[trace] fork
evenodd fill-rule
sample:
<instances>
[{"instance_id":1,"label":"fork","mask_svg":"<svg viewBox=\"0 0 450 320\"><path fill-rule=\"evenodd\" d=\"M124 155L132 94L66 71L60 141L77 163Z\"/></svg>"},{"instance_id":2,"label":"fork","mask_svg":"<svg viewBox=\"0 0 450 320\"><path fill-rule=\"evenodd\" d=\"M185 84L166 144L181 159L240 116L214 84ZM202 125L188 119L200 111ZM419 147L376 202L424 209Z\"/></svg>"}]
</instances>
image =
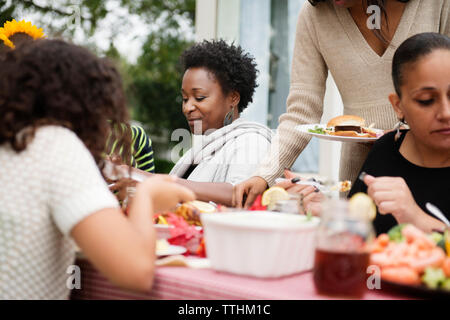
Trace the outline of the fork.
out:
<instances>
[{"instance_id":1,"label":"fork","mask_svg":"<svg viewBox=\"0 0 450 320\"><path fill-rule=\"evenodd\" d=\"M430 212L436 217L446 224L449 228L450 227L450 223L449 221L441 211L434 205L428 202L426 203L426 207L428 210Z\"/></svg>"}]
</instances>

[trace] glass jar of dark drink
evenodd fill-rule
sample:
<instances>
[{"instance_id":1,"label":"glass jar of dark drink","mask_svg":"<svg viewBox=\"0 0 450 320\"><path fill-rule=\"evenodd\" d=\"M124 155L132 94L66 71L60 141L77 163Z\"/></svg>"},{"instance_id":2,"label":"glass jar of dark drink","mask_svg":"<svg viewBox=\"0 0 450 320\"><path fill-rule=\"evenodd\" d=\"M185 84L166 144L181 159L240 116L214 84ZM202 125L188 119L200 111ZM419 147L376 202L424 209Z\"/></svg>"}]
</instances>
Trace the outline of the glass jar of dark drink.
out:
<instances>
[{"instance_id":1,"label":"glass jar of dark drink","mask_svg":"<svg viewBox=\"0 0 450 320\"><path fill-rule=\"evenodd\" d=\"M316 289L320 294L337 296L340 297L359 298L364 294L367 289L367 269L370 257L369 246L374 237L374 231L371 221L364 215L359 215L356 213L350 213L348 209L348 202L343 200L329 199L323 206L321 217L321 221L316 238L316 246L314 270L314 281Z\"/></svg>"}]
</instances>

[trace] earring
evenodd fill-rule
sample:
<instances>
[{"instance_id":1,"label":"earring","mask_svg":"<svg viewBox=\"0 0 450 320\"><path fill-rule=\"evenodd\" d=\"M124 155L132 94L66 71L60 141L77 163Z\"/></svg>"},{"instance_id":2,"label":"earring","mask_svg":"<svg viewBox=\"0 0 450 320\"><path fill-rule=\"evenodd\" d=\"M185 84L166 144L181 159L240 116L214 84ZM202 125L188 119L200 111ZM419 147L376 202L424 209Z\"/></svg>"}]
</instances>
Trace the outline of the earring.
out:
<instances>
[{"instance_id":1,"label":"earring","mask_svg":"<svg viewBox=\"0 0 450 320\"><path fill-rule=\"evenodd\" d=\"M404 117L401 119L399 119L399 123L398 121L394 128L394 129L396 132L395 137L395 141L397 141L400 137L401 133L400 132L400 128L407 123L405 123L405 119Z\"/></svg>"},{"instance_id":2,"label":"earring","mask_svg":"<svg viewBox=\"0 0 450 320\"><path fill-rule=\"evenodd\" d=\"M234 106L232 108L226 115L223 122L223 126L226 126L232 123L233 120Z\"/></svg>"}]
</instances>

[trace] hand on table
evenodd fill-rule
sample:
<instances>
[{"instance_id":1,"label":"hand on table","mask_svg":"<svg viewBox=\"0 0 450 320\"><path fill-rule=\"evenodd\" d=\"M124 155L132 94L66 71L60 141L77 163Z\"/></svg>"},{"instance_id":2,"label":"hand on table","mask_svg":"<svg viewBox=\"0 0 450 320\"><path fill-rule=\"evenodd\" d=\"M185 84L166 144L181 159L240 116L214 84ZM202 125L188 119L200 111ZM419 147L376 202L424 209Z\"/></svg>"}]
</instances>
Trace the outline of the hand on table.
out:
<instances>
[{"instance_id":1,"label":"hand on table","mask_svg":"<svg viewBox=\"0 0 450 320\"><path fill-rule=\"evenodd\" d=\"M109 186L110 191L114 193L117 191L116 196L119 201L123 201L127 196L127 188L134 187L137 185L138 181L134 180L130 178L121 178Z\"/></svg>"},{"instance_id":2,"label":"hand on table","mask_svg":"<svg viewBox=\"0 0 450 320\"><path fill-rule=\"evenodd\" d=\"M320 193L318 189L313 186L296 184L293 179L302 179L301 177L296 175L289 170L285 170L284 173L286 180L283 181L275 185L283 188L289 193L297 194L303 197L302 204L303 210L302 214L310 213L316 216L320 215L321 209L321 203L324 198L324 194Z\"/></svg>"},{"instance_id":3,"label":"hand on table","mask_svg":"<svg viewBox=\"0 0 450 320\"><path fill-rule=\"evenodd\" d=\"M153 176L138 184L138 188L136 192L140 192L142 189L144 194L149 194L152 200L154 212L162 212L174 209L177 205L177 204L195 200L195 194L190 190L185 187L180 185L176 182L178 178L174 176L155 174Z\"/></svg>"},{"instance_id":4,"label":"hand on table","mask_svg":"<svg viewBox=\"0 0 450 320\"><path fill-rule=\"evenodd\" d=\"M237 208L244 208L246 209L250 207L259 194L263 193L267 189L268 185L266 181L263 178L255 176L248 179L239 184L233 186L232 205Z\"/></svg>"},{"instance_id":5,"label":"hand on table","mask_svg":"<svg viewBox=\"0 0 450 320\"><path fill-rule=\"evenodd\" d=\"M131 187L135 187L137 183L138 183L153 175L153 174L134 168L123 163L121 159L115 156L116 157L107 157L105 160L105 165L103 169L103 174L106 181L109 185L110 191L118 193L116 195L120 202L125 199L127 195L127 188Z\"/></svg>"},{"instance_id":6,"label":"hand on table","mask_svg":"<svg viewBox=\"0 0 450 320\"><path fill-rule=\"evenodd\" d=\"M105 159L104 166L102 170L103 175L108 183L114 182L124 178L130 178L131 174L131 167L125 164L124 165L122 161L119 157L116 156L112 157L106 157Z\"/></svg>"}]
</instances>

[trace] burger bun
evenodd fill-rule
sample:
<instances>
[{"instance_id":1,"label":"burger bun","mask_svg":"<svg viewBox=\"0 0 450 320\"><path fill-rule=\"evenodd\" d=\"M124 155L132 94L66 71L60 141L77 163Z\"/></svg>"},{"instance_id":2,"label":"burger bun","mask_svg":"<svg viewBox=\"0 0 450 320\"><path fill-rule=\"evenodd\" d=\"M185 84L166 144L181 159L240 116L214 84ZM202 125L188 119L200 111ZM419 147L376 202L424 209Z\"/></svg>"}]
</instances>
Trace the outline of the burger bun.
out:
<instances>
[{"instance_id":1,"label":"burger bun","mask_svg":"<svg viewBox=\"0 0 450 320\"><path fill-rule=\"evenodd\" d=\"M355 131L339 131L335 132L331 131L328 131L329 136L330 135L337 136L356 137L363 138L368 137L366 138L372 137L372 136L366 133L358 133Z\"/></svg>"},{"instance_id":2,"label":"burger bun","mask_svg":"<svg viewBox=\"0 0 450 320\"><path fill-rule=\"evenodd\" d=\"M352 115L342 115L333 118L327 123L327 127L344 126L355 126L364 127L365 125L365 120L362 118L358 116Z\"/></svg>"}]
</instances>

